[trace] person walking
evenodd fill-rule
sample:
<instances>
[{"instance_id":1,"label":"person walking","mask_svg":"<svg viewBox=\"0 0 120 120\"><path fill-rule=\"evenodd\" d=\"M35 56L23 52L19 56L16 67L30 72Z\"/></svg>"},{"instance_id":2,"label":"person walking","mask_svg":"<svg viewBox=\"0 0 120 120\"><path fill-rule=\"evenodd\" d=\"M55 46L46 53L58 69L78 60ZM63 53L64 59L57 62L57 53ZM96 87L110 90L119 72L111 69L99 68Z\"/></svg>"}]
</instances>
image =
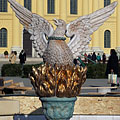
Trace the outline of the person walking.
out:
<instances>
[{"instance_id":1,"label":"person walking","mask_svg":"<svg viewBox=\"0 0 120 120\"><path fill-rule=\"evenodd\" d=\"M88 57L86 53L85 52L84 57L85 63L87 63L87 57Z\"/></svg>"},{"instance_id":2,"label":"person walking","mask_svg":"<svg viewBox=\"0 0 120 120\"><path fill-rule=\"evenodd\" d=\"M94 51L92 55L92 59L95 63L97 58L95 53Z\"/></svg>"},{"instance_id":3,"label":"person walking","mask_svg":"<svg viewBox=\"0 0 120 120\"><path fill-rule=\"evenodd\" d=\"M102 62L101 61L101 57L99 53L98 52L97 58L96 56L98 63Z\"/></svg>"},{"instance_id":4,"label":"person walking","mask_svg":"<svg viewBox=\"0 0 120 120\"><path fill-rule=\"evenodd\" d=\"M102 58L103 64L107 63L106 62L106 57L105 53L103 53Z\"/></svg>"},{"instance_id":5,"label":"person walking","mask_svg":"<svg viewBox=\"0 0 120 120\"><path fill-rule=\"evenodd\" d=\"M92 57L90 53L88 55L88 63L91 63L90 59L91 61L92 59Z\"/></svg>"},{"instance_id":6,"label":"person walking","mask_svg":"<svg viewBox=\"0 0 120 120\"><path fill-rule=\"evenodd\" d=\"M115 49L111 49L110 54L107 65L106 72L107 77L108 75L109 74L113 73L118 75L118 57L116 52ZM112 83L111 86L115 86L116 85Z\"/></svg>"},{"instance_id":7,"label":"person walking","mask_svg":"<svg viewBox=\"0 0 120 120\"><path fill-rule=\"evenodd\" d=\"M12 64L14 64L16 60L16 55L14 51L12 51L9 57L9 62Z\"/></svg>"},{"instance_id":8,"label":"person walking","mask_svg":"<svg viewBox=\"0 0 120 120\"><path fill-rule=\"evenodd\" d=\"M22 68L22 72L23 74L23 69L26 59L26 54L24 49L22 50L21 51L19 55L20 63L22 67L21 70Z\"/></svg>"}]
</instances>

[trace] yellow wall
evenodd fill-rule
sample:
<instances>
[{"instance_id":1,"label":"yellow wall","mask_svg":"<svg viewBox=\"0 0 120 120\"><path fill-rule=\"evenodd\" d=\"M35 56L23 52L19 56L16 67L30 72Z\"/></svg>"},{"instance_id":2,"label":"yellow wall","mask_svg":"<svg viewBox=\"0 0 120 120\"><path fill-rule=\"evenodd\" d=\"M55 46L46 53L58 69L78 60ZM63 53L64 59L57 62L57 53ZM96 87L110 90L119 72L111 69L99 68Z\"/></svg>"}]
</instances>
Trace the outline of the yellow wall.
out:
<instances>
[{"instance_id":1,"label":"yellow wall","mask_svg":"<svg viewBox=\"0 0 120 120\"><path fill-rule=\"evenodd\" d=\"M104 7L104 0L78 0L78 14L76 15L70 15L70 0L55 0L55 5L56 3L55 10L55 14L47 14L47 0L32 0L32 12L35 13L36 13L47 19L47 20L53 24L54 22L51 20L54 18L63 19L68 23L73 20L79 17L80 16L88 14L94 12L94 11ZM117 0L118 2L118 4L117 9L116 9L114 14L100 27L98 31L97 31L91 36L92 38L92 40L89 45L91 49L95 47L98 47L106 53L109 54L109 52L110 48L104 48L104 31L106 30L110 30L111 32L111 48L113 48L120 47L120 41L119 43L120 37L119 31L120 27L120 5L120 0ZM19 22L14 13L10 7L9 2L8 4L8 11L9 12L5 13L0 12L0 29L2 28L6 28L8 32L8 44L7 48L0 48L0 54L1 54L6 50L8 50L10 54L11 48L16 49L16 47L22 48L23 46L22 41L23 43L23 27ZM24 0L15 0L18 2L23 5ZM116 0L111 0L111 2L116 1ZM68 39L67 40L68 42Z\"/></svg>"}]
</instances>

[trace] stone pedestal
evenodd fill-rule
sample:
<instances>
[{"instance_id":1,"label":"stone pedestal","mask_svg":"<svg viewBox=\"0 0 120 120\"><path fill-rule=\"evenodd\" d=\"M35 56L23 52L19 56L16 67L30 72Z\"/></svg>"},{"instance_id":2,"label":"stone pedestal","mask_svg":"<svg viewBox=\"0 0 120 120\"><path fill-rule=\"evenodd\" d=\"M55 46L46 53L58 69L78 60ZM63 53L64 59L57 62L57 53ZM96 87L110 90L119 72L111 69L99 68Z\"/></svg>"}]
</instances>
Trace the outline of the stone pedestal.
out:
<instances>
[{"instance_id":1,"label":"stone pedestal","mask_svg":"<svg viewBox=\"0 0 120 120\"><path fill-rule=\"evenodd\" d=\"M19 110L20 104L19 106L19 101L12 100L4 99L0 99L0 115L10 115L19 114L20 112L20 108Z\"/></svg>"}]
</instances>

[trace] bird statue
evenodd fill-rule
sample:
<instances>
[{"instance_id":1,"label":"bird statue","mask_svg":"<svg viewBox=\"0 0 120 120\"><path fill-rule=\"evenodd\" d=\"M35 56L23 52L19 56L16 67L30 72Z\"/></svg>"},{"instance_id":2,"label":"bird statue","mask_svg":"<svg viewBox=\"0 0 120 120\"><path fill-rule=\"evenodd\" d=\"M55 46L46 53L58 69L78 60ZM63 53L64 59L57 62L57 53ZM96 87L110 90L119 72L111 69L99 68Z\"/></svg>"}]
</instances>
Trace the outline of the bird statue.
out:
<instances>
[{"instance_id":1,"label":"bird statue","mask_svg":"<svg viewBox=\"0 0 120 120\"><path fill-rule=\"evenodd\" d=\"M10 2L11 7L15 13L20 22L24 27L31 35L30 40L32 40L35 49L38 54L43 57L44 62L47 62L48 64L55 65L55 64L60 65L72 65L73 63L73 59L80 55L80 51L81 52L88 48L89 43L91 40L90 34L91 36L95 30L96 31L109 17L114 11L116 6L117 6L117 2L116 1L107 6L92 13L91 14L79 17L75 20L67 24L66 23L64 20L60 19L54 19L55 25L56 25L56 29L54 30L53 26L44 18L39 15L33 13L18 3L14 0L8 0L9 4ZM67 44L65 41L67 36L70 40Z\"/></svg>"}]
</instances>

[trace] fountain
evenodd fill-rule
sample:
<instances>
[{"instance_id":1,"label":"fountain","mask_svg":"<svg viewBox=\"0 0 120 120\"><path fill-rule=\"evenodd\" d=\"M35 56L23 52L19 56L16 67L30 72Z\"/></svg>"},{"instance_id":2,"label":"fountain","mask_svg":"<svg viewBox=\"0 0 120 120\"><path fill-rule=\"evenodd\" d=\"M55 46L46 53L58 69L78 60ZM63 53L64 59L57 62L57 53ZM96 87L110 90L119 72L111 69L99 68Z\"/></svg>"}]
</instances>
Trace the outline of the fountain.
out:
<instances>
[{"instance_id":1,"label":"fountain","mask_svg":"<svg viewBox=\"0 0 120 120\"><path fill-rule=\"evenodd\" d=\"M95 31L105 22L114 11L115 7L117 6L117 2L114 2L107 6L88 15L82 16L71 22L67 24L64 20L60 19L54 19L55 25L56 25L56 29L54 30L53 26L45 19L39 15L33 13L22 6L14 0L8 0L12 8L20 22L24 27L31 35L31 40L33 40L33 45L36 51L39 55L43 57L44 64L39 66L38 68L33 67L32 70L31 74L29 76L36 93L39 97L42 102L43 109L45 115L48 120L68 120L72 117L74 109L74 105L77 98L75 97L80 94L80 90L83 83L85 82L87 69L86 67L75 66L73 63L73 59L79 56L81 52L86 50L91 39L90 37L93 33ZM67 37L71 38L67 45L66 41L65 43L66 38Z\"/></svg>"},{"instance_id":2,"label":"fountain","mask_svg":"<svg viewBox=\"0 0 120 120\"><path fill-rule=\"evenodd\" d=\"M86 79L86 74L87 70L86 66L85 68L78 66L73 66L69 65L63 66L59 66L55 65L54 67L49 64L45 64L43 65L42 65L38 68L32 68L32 72L30 75L30 77L32 84L33 85L37 95L40 96L40 100L42 101L43 111L45 115L48 120L69 120L72 116L73 114L75 101L77 100L76 96L80 94L80 90L82 85L85 81Z\"/></svg>"}]
</instances>

